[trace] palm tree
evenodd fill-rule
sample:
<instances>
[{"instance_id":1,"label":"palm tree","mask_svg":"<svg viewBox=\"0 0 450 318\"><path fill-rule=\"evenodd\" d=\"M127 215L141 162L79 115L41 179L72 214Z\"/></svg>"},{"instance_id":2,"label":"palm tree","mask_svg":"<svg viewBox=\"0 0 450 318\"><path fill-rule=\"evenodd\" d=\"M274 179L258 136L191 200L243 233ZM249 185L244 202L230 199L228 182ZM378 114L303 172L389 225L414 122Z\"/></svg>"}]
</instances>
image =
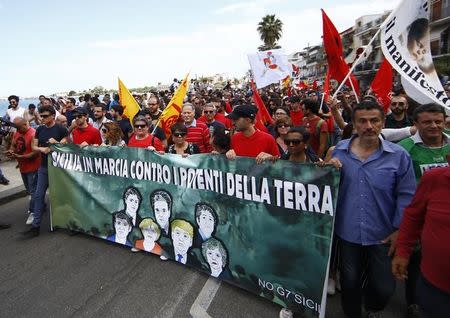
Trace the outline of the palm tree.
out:
<instances>
[{"instance_id":1,"label":"palm tree","mask_svg":"<svg viewBox=\"0 0 450 318\"><path fill-rule=\"evenodd\" d=\"M264 44L257 48L261 51L281 48L276 42L281 38L282 32L282 28L283 24L280 19L279 19L274 15L267 15L262 18L262 20L258 25L257 30L260 34L260 37Z\"/></svg>"}]
</instances>

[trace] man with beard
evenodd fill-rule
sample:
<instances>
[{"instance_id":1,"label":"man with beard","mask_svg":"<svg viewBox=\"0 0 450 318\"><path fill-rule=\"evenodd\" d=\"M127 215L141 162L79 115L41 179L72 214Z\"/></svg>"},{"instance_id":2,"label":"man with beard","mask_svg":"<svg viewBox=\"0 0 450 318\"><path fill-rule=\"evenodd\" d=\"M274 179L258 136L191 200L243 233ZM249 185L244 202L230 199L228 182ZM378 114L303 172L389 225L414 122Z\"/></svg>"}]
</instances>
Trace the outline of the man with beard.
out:
<instances>
[{"instance_id":1,"label":"man with beard","mask_svg":"<svg viewBox=\"0 0 450 318\"><path fill-rule=\"evenodd\" d=\"M94 105L94 121L92 125L93 127L99 131L100 131L103 126L104 123L109 122L110 122L110 120L106 118L106 105L102 103L98 103L100 104Z\"/></svg>"},{"instance_id":2,"label":"man with beard","mask_svg":"<svg viewBox=\"0 0 450 318\"><path fill-rule=\"evenodd\" d=\"M412 123L410 119L407 114L408 106L407 100L404 96L398 95L392 97L391 102L390 108L392 113L386 116L385 128L402 128L412 126Z\"/></svg>"},{"instance_id":3,"label":"man with beard","mask_svg":"<svg viewBox=\"0 0 450 318\"><path fill-rule=\"evenodd\" d=\"M100 132L88 123L88 115L86 109L81 107L77 107L73 112L73 115L75 119L75 128L72 132L72 139L73 143L82 147L89 145L101 145L102 141Z\"/></svg>"},{"instance_id":4,"label":"man with beard","mask_svg":"<svg viewBox=\"0 0 450 318\"><path fill-rule=\"evenodd\" d=\"M333 151L333 157L329 163L341 168L340 192L337 201L335 225L335 233L339 240L340 278L342 295L341 302L345 314L349 317L360 317L363 300L369 317L379 317L395 291L395 280L391 271L391 256L394 252L397 234L405 207L409 204L413 196L416 186L412 162L407 152L400 146L379 138L384 122L384 112L380 105L372 101L363 101L353 109L352 122L357 134L351 138L339 142ZM364 287L361 283L364 276L367 281Z\"/></svg>"},{"instance_id":5,"label":"man with beard","mask_svg":"<svg viewBox=\"0 0 450 318\"><path fill-rule=\"evenodd\" d=\"M233 160L238 156L251 157L255 158L258 164L268 160L273 161L277 159L280 155L278 147L274 138L269 134L255 129L255 119L257 111L256 106L244 104L235 107L232 112L226 117L232 119L237 131L231 138L231 149L226 153L226 157L231 160Z\"/></svg>"}]
</instances>

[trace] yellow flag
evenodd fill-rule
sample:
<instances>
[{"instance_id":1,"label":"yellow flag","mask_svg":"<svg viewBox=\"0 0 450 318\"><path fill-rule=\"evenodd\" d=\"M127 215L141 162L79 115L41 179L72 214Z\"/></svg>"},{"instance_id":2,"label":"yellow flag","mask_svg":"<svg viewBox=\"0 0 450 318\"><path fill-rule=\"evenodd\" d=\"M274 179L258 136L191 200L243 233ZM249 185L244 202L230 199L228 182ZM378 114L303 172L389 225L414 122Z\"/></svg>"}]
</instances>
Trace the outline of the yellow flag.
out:
<instances>
[{"instance_id":1,"label":"yellow flag","mask_svg":"<svg viewBox=\"0 0 450 318\"><path fill-rule=\"evenodd\" d=\"M159 124L162 128L167 136L171 135L170 129L172 125L176 123L178 119L181 112L181 108L189 85L188 79L189 73L188 73L180 85L177 89L172 98L167 106L163 111L159 119Z\"/></svg>"},{"instance_id":2,"label":"yellow flag","mask_svg":"<svg viewBox=\"0 0 450 318\"><path fill-rule=\"evenodd\" d=\"M289 87L291 83L291 78L288 74L288 76L282 80L282 85L283 89L285 89L289 88Z\"/></svg>"},{"instance_id":3,"label":"yellow flag","mask_svg":"<svg viewBox=\"0 0 450 318\"><path fill-rule=\"evenodd\" d=\"M120 103L124 108L124 116L125 116L130 119L131 124L135 115L139 112L140 108L139 104L136 101L129 91L120 79L118 79L119 89L119 95Z\"/></svg>"}]
</instances>

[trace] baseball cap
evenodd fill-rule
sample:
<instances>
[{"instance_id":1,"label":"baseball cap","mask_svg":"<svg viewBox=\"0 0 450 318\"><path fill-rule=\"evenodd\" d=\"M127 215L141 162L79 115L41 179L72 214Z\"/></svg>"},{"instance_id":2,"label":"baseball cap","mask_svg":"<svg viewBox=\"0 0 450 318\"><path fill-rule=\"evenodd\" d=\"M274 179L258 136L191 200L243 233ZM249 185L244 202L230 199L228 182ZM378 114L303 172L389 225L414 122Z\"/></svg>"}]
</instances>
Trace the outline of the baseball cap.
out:
<instances>
[{"instance_id":1,"label":"baseball cap","mask_svg":"<svg viewBox=\"0 0 450 318\"><path fill-rule=\"evenodd\" d=\"M252 105L238 105L240 106L236 106L233 110L228 116L226 117L234 120L238 119L242 117L247 118L255 118L257 111L258 111L256 107Z\"/></svg>"},{"instance_id":2,"label":"baseball cap","mask_svg":"<svg viewBox=\"0 0 450 318\"><path fill-rule=\"evenodd\" d=\"M71 112L75 114L76 113L86 115L88 114L86 109L83 107L78 107L76 108Z\"/></svg>"}]
</instances>

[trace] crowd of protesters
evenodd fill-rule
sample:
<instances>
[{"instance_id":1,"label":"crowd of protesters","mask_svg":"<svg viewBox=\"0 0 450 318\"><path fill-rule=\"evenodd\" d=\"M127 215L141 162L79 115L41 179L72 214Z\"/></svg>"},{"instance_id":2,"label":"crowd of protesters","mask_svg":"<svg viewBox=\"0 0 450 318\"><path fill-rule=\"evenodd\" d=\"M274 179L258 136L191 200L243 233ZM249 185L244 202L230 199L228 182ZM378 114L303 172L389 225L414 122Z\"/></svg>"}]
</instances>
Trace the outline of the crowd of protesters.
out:
<instances>
[{"instance_id":1,"label":"crowd of protesters","mask_svg":"<svg viewBox=\"0 0 450 318\"><path fill-rule=\"evenodd\" d=\"M9 96L10 106L5 117L15 125L7 144L7 156L17 159L24 184L31 197L26 223L32 226L23 234L29 237L38 236L45 205L45 193L48 187L47 156L50 151L49 145L56 143L71 143L79 145L142 147L152 151L182 155L223 155L231 161L238 156L253 157L258 164L279 159L300 163L314 163L319 166L332 165L341 170L341 181L335 219L335 233L328 291L331 296L340 288L343 311L349 317L361 317L363 311L370 317L379 317L395 291L395 278L405 280L405 295L407 306L407 317L418 317L420 311L423 317L448 317L450 310L450 170L448 163L450 156L450 120L443 107L436 104L419 105L410 99L401 88L394 89L388 114L369 93L358 97L348 89L338 93L336 98L322 98L321 89L287 90L274 85L259 92L273 121L263 124L257 120L258 109L253 102L251 88L233 89L229 83L222 90L210 89L196 83L186 97L178 121L171 126L169 136L157 125L163 110L171 99L174 90L134 96L141 108L131 121L124 116L124 109L116 96L104 95L101 100L96 96L86 95L77 100L72 97L53 99L41 95L39 105L30 105L27 110L19 106L19 97ZM290 317L293 313L284 309L279 316ZM6 184L8 179L0 173L1 183ZM446 84L447 94L450 96L450 84ZM0 228L7 228L8 224L0 224Z\"/></svg>"}]
</instances>

